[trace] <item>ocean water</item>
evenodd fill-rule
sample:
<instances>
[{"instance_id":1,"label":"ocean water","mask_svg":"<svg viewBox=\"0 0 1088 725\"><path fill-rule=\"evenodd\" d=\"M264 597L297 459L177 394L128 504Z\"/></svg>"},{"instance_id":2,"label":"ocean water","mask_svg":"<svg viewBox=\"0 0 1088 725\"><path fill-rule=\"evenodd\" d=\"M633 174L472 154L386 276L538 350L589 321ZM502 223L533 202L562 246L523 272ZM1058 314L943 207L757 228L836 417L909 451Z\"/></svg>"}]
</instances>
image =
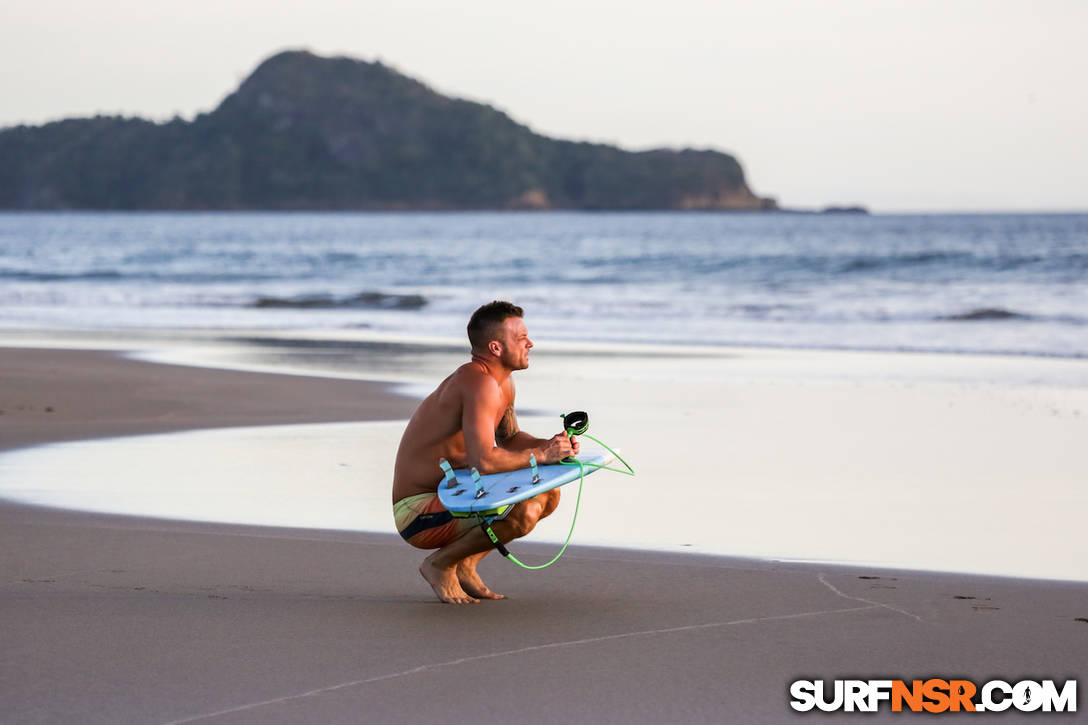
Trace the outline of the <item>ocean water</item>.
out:
<instances>
[{"instance_id":1,"label":"ocean water","mask_svg":"<svg viewBox=\"0 0 1088 725\"><path fill-rule=\"evenodd\" d=\"M0 214L0 329L244 328L266 330L361 330L412 336L459 337L470 311L483 302L502 297L524 305L532 334L538 339L647 343L1010 353L1070 357L1088 357L1088 215L831 215L692 213L8 213Z\"/></svg>"}]
</instances>

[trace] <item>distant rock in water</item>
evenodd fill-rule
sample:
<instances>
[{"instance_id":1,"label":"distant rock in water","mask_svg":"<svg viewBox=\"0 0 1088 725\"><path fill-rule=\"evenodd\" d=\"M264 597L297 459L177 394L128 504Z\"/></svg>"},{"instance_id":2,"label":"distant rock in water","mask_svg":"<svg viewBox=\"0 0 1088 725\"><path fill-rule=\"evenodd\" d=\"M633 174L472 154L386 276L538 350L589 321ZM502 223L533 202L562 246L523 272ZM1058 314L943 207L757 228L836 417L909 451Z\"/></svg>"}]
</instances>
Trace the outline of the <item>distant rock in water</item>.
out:
<instances>
[{"instance_id":1,"label":"distant rock in water","mask_svg":"<svg viewBox=\"0 0 1088 725\"><path fill-rule=\"evenodd\" d=\"M607 145L566 141L539 135L488 105L447 97L382 64L294 51L271 56L213 111L188 122L180 119L162 123L116 117L71 119L35 127L21 126L0 130L0 208L26 209L776 209L774 200L757 197L747 186L741 166L733 156L712 150L656 150L633 152Z\"/></svg>"},{"instance_id":2,"label":"distant rock in water","mask_svg":"<svg viewBox=\"0 0 1088 725\"><path fill-rule=\"evenodd\" d=\"M330 295L306 295L287 298L261 297L254 302L253 306L259 308L292 308L297 309L342 308L394 309L407 310L420 309L428 303L423 296L413 294L407 295L387 294L376 292L365 292L349 297L334 297Z\"/></svg>"},{"instance_id":3,"label":"distant rock in water","mask_svg":"<svg viewBox=\"0 0 1088 725\"><path fill-rule=\"evenodd\" d=\"M1029 316L1013 312L999 308L979 308L960 314L938 317L937 319L941 321L990 321L999 320L1030 319Z\"/></svg>"},{"instance_id":4,"label":"distant rock in water","mask_svg":"<svg viewBox=\"0 0 1088 725\"><path fill-rule=\"evenodd\" d=\"M870 213L868 209L862 206L858 206L829 206L820 210L820 214L861 215L869 215Z\"/></svg>"}]
</instances>

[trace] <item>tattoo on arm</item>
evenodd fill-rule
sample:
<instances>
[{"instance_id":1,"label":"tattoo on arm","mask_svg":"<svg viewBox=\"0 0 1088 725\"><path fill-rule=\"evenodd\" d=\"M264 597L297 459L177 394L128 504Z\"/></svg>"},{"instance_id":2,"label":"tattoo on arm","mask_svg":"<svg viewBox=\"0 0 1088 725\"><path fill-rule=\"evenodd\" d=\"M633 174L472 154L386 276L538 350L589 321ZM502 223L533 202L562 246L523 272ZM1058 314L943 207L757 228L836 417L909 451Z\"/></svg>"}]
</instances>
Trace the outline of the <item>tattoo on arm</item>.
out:
<instances>
[{"instance_id":1,"label":"tattoo on arm","mask_svg":"<svg viewBox=\"0 0 1088 725\"><path fill-rule=\"evenodd\" d=\"M514 413L513 406L509 406L503 416L496 429L496 442L501 443L511 438L518 433L518 429Z\"/></svg>"}]
</instances>

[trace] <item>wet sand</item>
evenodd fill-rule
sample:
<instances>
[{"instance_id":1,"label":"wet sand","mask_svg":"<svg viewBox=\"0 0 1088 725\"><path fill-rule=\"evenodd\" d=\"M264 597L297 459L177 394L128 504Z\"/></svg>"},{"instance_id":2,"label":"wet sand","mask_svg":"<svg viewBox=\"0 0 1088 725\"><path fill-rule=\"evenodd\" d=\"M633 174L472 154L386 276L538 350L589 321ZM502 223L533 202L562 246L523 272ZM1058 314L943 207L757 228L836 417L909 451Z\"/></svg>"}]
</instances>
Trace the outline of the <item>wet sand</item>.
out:
<instances>
[{"instance_id":1,"label":"wet sand","mask_svg":"<svg viewBox=\"0 0 1088 725\"><path fill-rule=\"evenodd\" d=\"M46 442L56 442L194 429L285 423L304 423L404 418L410 415L416 402L389 391L388 386L375 382L288 375L256 374L178 365L150 364L125 358L112 351L0 348L0 451Z\"/></svg>"},{"instance_id":2,"label":"wet sand","mask_svg":"<svg viewBox=\"0 0 1088 725\"><path fill-rule=\"evenodd\" d=\"M1088 647L1088 584L664 554L573 546L561 563L543 573L525 573L491 556L480 569L486 580L510 600L457 607L438 604L415 570L422 555L391 535L203 524L88 514L0 503L0 722L167 723L429 722L450 717L478 722L773 723L790 719L788 684L796 678L862 678L1073 679L1083 675ZM0 349L0 450L48 442L192 428L300 422L404 418L414 404L375 383L223 371L133 362L106 352ZM518 543L519 551L542 556L554 547ZM1039 715L1005 716L1000 721L1038 720ZM859 714L838 714L831 721L857 721ZM876 720L899 720L906 716L884 712Z\"/></svg>"}]
</instances>

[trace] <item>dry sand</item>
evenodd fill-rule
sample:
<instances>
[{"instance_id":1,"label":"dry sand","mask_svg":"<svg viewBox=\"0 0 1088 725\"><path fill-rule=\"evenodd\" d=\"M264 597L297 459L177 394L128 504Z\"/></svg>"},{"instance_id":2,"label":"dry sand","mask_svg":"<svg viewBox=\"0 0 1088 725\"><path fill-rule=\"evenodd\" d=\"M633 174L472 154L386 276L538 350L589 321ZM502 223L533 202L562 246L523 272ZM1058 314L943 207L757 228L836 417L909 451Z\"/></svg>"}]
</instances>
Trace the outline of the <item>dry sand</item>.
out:
<instances>
[{"instance_id":1,"label":"dry sand","mask_svg":"<svg viewBox=\"0 0 1088 725\"><path fill-rule=\"evenodd\" d=\"M480 569L491 585L512 599L461 607L437 604L414 569L421 555L394 536L186 523L86 514L1 504L0 520L0 722L420 723L447 720L541 723L663 723L780 722L797 717L789 708L788 683L797 678L963 677L974 680L1071 679L1083 674L1088 651L1088 584L781 563L574 547L559 565L541 573L524 573L491 556ZM404 417L413 405L376 384L137 363L105 353L0 349L0 450L46 442L201 427ZM872 716L839 714L832 721L873 720ZM530 555L552 550L518 543ZM885 712L876 721L903 719Z\"/></svg>"}]
</instances>

